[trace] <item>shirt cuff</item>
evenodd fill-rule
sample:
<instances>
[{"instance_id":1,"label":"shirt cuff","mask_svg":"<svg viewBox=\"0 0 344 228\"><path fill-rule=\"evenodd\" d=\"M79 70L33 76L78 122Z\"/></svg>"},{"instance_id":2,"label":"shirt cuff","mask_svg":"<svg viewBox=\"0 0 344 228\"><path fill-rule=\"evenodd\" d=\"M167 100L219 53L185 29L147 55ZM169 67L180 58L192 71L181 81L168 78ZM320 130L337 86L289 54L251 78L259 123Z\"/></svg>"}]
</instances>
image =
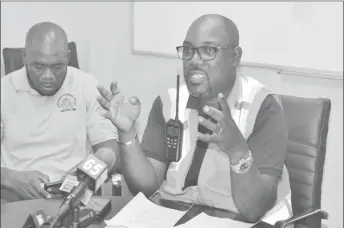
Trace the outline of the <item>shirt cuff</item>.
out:
<instances>
[{"instance_id":1,"label":"shirt cuff","mask_svg":"<svg viewBox=\"0 0 344 228\"><path fill-rule=\"evenodd\" d=\"M166 164L168 163L165 156L155 153L146 149L143 149L144 152L147 157L154 159L163 163Z\"/></svg>"},{"instance_id":2,"label":"shirt cuff","mask_svg":"<svg viewBox=\"0 0 344 228\"><path fill-rule=\"evenodd\" d=\"M89 139L90 144L93 146L106 141L111 140L117 140L117 134L110 132L108 133L104 133L98 136L97 135L97 139L92 139L94 140Z\"/></svg>"}]
</instances>

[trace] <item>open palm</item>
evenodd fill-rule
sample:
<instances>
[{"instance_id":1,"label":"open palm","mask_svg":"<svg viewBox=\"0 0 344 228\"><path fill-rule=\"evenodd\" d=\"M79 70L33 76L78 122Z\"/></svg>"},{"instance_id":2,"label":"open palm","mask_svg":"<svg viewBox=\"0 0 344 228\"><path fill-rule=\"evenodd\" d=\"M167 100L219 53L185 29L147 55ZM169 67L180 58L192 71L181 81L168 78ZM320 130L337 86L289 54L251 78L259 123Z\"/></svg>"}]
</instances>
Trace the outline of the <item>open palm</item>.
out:
<instances>
[{"instance_id":1,"label":"open palm","mask_svg":"<svg viewBox=\"0 0 344 228\"><path fill-rule=\"evenodd\" d=\"M112 121L113 124L121 131L125 132L129 132L133 126L135 122L139 116L141 108L140 100L136 97L126 97L119 91L117 87L117 83L112 83L110 87L110 91L106 89L102 86L98 86L98 89L102 97L99 97L98 100L101 106L105 109L102 115Z\"/></svg>"}]
</instances>

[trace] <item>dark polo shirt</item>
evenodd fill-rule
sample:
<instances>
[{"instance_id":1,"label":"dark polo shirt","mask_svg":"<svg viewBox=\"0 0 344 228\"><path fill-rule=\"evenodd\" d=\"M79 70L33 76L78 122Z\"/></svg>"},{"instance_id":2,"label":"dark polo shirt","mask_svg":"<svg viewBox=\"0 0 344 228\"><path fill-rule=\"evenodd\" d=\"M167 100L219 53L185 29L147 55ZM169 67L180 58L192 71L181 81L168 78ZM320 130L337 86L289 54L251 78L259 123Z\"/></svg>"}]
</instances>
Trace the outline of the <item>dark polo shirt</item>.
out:
<instances>
[{"instance_id":1,"label":"dark polo shirt","mask_svg":"<svg viewBox=\"0 0 344 228\"><path fill-rule=\"evenodd\" d=\"M285 118L281 107L272 95L268 95L263 102L257 115L253 130L247 141L253 157L254 163L262 174L281 177L283 169L283 165L285 161L287 153L288 130ZM167 163L165 152L165 143L166 145L165 132L166 122L163 113L163 105L160 97L157 97L154 102L148 118L147 125L142 140L141 147L145 152L147 157L155 159L164 163ZM188 102L188 108L195 108L195 104L191 104Z\"/></svg>"}]
</instances>

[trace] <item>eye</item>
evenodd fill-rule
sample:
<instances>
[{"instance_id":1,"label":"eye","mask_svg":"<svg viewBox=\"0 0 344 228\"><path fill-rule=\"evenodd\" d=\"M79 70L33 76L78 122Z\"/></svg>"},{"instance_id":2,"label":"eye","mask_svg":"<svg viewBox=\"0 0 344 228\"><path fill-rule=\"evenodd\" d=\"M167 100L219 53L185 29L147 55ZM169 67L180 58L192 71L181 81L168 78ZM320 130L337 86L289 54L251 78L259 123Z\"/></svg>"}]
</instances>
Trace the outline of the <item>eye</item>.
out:
<instances>
[{"instance_id":1,"label":"eye","mask_svg":"<svg viewBox=\"0 0 344 228\"><path fill-rule=\"evenodd\" d=\"M189 47L184 47L183 50L184 53L189 53L193 52L193 49Z\"/></svg>"},{"instance_id":2,"label":"eye","mask_svg":"<svg viewBox=\"0 0 344 228\"><path fill-rule=\"evenodd\" d=\"M60 65L55 65L53 66L53 70L60 70L65 66L62 64L58 64Z\"/></svg>"},{"instance_id":3,"label":"eye","mask_svg":"<svg viewBox=\"0 0 344 228\"><path fill-rule=\"evenodd\" d=\"M35 63L33 66L36 70L42 70L44 68L43 65Z\"/></svg>"},{"instance_id":4,"label":"eye","mask_svg":"<svg viewBox=\"0 0 344 228\"><path fill-rule=\"evenodd\" d=\"M204 50L206 52L210 54L211 54L215 53L216 49L213 47L205 47Z\"/></svg>"}]
</instances>

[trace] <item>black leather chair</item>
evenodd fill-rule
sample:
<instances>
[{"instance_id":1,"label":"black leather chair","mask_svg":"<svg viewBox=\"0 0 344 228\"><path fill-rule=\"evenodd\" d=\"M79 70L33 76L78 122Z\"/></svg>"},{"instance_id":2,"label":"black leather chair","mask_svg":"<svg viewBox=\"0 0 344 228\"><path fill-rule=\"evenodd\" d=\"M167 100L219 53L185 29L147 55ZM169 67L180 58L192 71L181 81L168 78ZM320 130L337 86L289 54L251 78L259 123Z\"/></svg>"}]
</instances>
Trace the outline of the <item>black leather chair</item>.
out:
<instances>
[{"instance_id":1,"label":"black leather chair","mask_svg":"<svg viewBox=\"0 0 344 228\"><path fill-rule=\"evenodd\" d=\"M323 171L326 151L326 145L330 112L331 110L331 101L326 98L304 98L291 96L281 95L280 98L289 129L289 142L287 152L286 164L289 175L291 190L291 196L293 215L292 217L283 221L279 221L272 225L263 222L259 222L250 228L322 228L321 219L327 219L328 215L325 211L321 210L321 192ZM187 215L180 220L179 224L184 223L203 212L211 216L223 218L232 218L233 215L224 210L201 205L197 205L188 211Z\"/></svg>"},{"instance_id":2,"label":"black leather chair","mask_svg":"<svg viewBox=\"0 0 344 228\"><path fill-rule=\"evenodd\" d=\"M4 66L5 70L5 75L6 75L14 71L21 69L24 65L22 59L22 49L24 48L4 48L3 51ZM79 69L79 64L77 54L76 42L69 42L68 45L69 50L71 50L71 54L69 63L68 65Z\"/></svg>"},{"instance_id":3,"label":"black leather chair","mask_svg":"<svg viewBox=\"0 0 344 228\"><path fill-rule=\"evenodd\" d=\"M274 227L279 228L289 227L290 224L294 224L294 228L321 228L321 219L327 219L328 215L325 211L321 210L321 199L322 181L325 157L326 153L326 145L330 112L331 110L331 101L326 98L304 98L282 95L281 98L285 115L289 126L289 137L288 152L286 161L286 165L288 170L291 188L291 197L293 213L292 217L284 221L277 222Z\"/></svg>"}]
</instances>

